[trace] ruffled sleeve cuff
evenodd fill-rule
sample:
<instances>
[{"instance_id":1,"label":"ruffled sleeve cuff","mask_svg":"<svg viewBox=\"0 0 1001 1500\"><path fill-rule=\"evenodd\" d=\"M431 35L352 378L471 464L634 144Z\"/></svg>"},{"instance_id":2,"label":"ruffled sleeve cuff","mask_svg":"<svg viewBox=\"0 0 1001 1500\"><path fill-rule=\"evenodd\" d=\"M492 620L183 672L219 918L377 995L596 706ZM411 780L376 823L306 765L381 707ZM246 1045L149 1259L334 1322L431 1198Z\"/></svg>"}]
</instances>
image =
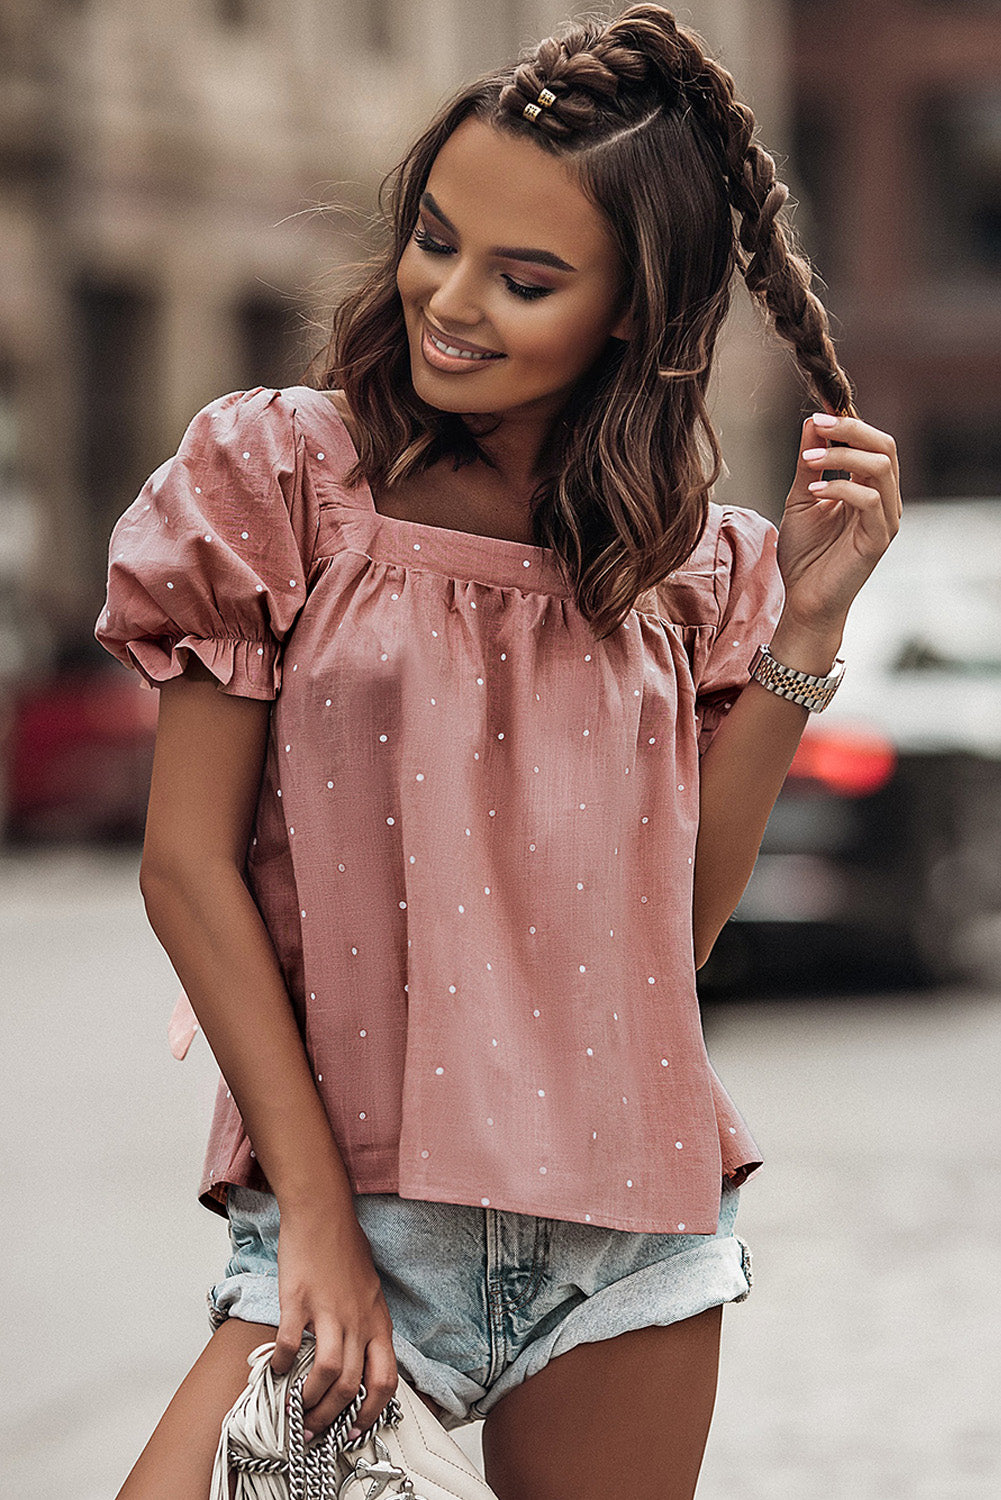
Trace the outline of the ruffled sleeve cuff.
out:
<instances>
[{"instance_id":1,"label":"ruffled sleeve cuff","mask_svg":"<svg viewBox=\"0 0 1001 1500\"><path fill-rule=\"evenodd\" d=\"M272 701L280 691L282 671L278 644L272 638L250 639L235 637L201 638L190 634L172 643L167 637L135 639L124 643L129 665L133 665L151 687L157 688L164 682L183 674L191 653L195 655L216 678L220 691L233 695Z\"/></svg>"}]
</instances>

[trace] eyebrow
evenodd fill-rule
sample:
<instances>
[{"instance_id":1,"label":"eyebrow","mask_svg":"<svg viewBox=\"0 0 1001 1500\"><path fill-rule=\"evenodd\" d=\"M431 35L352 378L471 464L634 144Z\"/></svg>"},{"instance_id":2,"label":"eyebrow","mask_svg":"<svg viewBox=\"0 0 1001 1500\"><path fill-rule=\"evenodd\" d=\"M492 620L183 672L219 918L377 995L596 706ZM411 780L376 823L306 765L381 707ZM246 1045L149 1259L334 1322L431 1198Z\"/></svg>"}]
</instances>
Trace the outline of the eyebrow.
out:
<instances>
[{"instance_id":1,"label":"eyebrow","mask_svg":"<svg viewBox=\"0 0 1001 1500\"><path fill-rule=\"evenodd\" d=\"M553 253L542 249L496 246L491 253L498 257L545 265L564 272L574 272L578 269ZM425 190L420 199L420 206L429 210L449 230L458 237L458 231L442 210L430 192Z\"/></svg>"}]
</instances>

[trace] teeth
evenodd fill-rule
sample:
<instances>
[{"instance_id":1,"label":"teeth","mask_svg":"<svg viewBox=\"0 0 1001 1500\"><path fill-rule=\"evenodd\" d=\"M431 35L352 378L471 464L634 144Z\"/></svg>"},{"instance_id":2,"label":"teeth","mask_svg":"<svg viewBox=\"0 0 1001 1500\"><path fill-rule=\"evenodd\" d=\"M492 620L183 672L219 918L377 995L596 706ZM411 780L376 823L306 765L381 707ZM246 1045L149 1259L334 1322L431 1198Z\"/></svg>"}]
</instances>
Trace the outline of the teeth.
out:
<instances>
[{"instance_id":1,"label":"teeth","mask_svg":"<svg viewBox=\"0 0 1001 1500\"><path fill-rule=\"evenodd\" d=\"M458 349L442 343L428 330L428 337L436 348L448 355L469 359L488 359L496 356L489 353L478 353Z\"/></svg>"}]
</instances>

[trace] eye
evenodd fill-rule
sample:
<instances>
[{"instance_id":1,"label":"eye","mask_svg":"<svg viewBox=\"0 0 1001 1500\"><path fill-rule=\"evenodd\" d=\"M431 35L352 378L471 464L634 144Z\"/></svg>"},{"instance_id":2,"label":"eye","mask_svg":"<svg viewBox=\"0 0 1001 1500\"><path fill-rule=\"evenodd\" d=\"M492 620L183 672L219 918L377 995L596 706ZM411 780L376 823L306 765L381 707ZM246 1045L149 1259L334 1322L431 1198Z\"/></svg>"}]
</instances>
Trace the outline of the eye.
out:
<instances>
[{"instance_id":1,"label":"eye","mask_svg":"<svg viewBox=\"0 0 1001 1500\"><path fill-rule=\"evenodd\" d=\"M532 300L550 295L553 289L521 283L506 273L502 273L502 277L511 292L523 300ZM432 237L428 232L418 225L413 232L412 238L419 248L430 254L454 254L452 247Z\"/></svg>"},{"instance_id":2,"label":"eye","mask_svg":"<svg viewBox=\"0 0 1001 1500\"><path fill-rule=\"evenodd\" d=\"M413 232L413 238L420 248L434 254L451 253L451 247L435 239L418 225Z\"/></svg>"},{"instance_id":3,"label":"eye","mask_svg":"<svg viewBox=\"0 0 1001 1500\"><path fill-rule=\"evenodd\" d=\"M532 300L549 295L553 289L519 283L507 274L502 272L503 279L514 294L525 300Z\"/></svg>"}]
</instances>

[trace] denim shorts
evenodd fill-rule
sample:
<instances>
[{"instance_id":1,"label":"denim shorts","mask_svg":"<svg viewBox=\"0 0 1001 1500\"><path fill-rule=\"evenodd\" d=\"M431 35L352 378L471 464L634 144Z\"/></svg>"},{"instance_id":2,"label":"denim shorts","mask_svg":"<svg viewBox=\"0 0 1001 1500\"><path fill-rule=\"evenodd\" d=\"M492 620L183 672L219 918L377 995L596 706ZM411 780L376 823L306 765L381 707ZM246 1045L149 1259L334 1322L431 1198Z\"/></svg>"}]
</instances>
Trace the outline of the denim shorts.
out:
<instances>
[{"instance_id":1,"label":"denim shorts","mask_svg":"<svg viewBox=\"0 0 1001 1500\"><path fill-rule=\"evenodd\" d=\"M634 1232L486 1207L403 1198L393 1193L355 1194L354 1210L371 1248L393 1325L392 1340L400 1374L444 1409L440 1419L447 1430L484 1417L500 1398L560 1354L581 1343L604 1340L635 1328L672 1323L724 1303L745 1300L751 1287L750 1250L733 1232L740 1190L724 1179L716 1234ZM277 1268L278 1206L272 1194L231 1186L227 1205L232 1253L224 1277L206 1294L213 1330L229 1317L278 1326L279 1320Z\"/></svg>"}]
</instances>

